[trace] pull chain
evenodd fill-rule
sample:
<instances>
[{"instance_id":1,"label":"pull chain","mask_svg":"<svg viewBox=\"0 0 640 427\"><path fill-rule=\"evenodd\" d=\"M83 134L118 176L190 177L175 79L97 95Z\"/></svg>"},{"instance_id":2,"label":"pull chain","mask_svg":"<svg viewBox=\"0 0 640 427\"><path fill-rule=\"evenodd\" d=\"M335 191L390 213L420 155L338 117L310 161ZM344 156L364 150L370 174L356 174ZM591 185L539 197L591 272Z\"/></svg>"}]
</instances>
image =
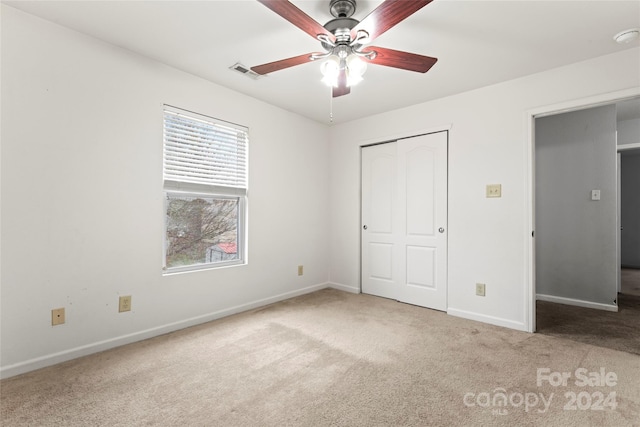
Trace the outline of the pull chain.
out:
<instances>
[{"instance_id":1,"label":"pull chain","mask_svg":"<svg viewBox=\"0 0 640 427\"><path fill-rule=\"evenodd\" d=\"M330 123L333 123L333 87L329 87L330 103Z\"/></svg>"}]
</instances>

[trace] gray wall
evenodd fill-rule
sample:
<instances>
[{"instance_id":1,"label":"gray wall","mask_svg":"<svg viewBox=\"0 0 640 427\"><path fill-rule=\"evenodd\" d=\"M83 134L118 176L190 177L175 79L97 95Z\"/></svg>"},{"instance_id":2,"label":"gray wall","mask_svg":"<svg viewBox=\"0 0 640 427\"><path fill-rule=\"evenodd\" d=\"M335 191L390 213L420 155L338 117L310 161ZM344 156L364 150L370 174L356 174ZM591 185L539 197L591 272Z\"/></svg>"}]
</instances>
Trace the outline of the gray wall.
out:
<instances>
[{"instance_id":1,"label":"gray wall","mask_svg":"<svg viewBox=\"0 0 640 427\"><path fill-rule=\"evenodd\" d=\"M617 126L618 136L617 141L618 145L636 144L640 144L640 118L638 119L631 119L617 122Z\"/></svg>"},{"instance_id":2,"label":"gray wall","mask_svg":"<svg viewBox=\"0 0 640 427\"><path fill-rule=\"evenodd\" d=\"M617 294L616 224L617 210L616 196L617 164L615 135L616 129L616 108L612 105L536 119L536 293L602 304L614 304ZM601 201L591 201L591 192L594 188L601 190Z\"/></svg>"},{"instance_id":3,"label":"gray wall","mask_svg":"<svg viewBox=\"0 0 640 427\"><path fill-rule=\"evenodd\" d=\"M621 158L621 224L623 228L621 232L621 264L625 267L633 267L640 268L640 150L634 150L633 153L623 152Z\"/></svg>"}]
</instances>

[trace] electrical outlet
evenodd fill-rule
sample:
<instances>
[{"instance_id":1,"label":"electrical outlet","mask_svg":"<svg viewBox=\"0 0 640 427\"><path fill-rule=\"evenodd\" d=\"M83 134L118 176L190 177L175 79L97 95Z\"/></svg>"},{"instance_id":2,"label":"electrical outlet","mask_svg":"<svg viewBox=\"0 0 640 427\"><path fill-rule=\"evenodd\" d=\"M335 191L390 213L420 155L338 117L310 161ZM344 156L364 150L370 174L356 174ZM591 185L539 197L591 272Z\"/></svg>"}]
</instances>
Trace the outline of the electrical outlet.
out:
<instances>
[{"instance_id":1,"label":"electrical outlet","mask_svg":"<svg viewBox=\"0 0 640 427\"><path fill-rule=\"evenodd\" d=\"M51 312L52 319L51 322L52 326L60 325L65 323L65 308L59 308L57 309L53 309Z\"/></svg>"},{"instance_id":2,"label":"electrical outlet","mask_svg":"<svg viewBox=\"0 0 640 427\"><path fill-rule=\"evenodd\" d=\"M303 265L299 265L298 268L298 276L302 276L303 274Z\"/></svg>"},{"instance_id":3,"label":"electrical outlet","mask_svg":"<svg viewBox=\"0 0 640 427\"><path fill-rule=\"evenodd\" d=\"M131 310L131 296L120 296L119 299L119 312L127 312Z\"/></svg>"},{"instance_id":4,"label":"electrical outlet","mask_svg":"<svg viewBox=\"0 0 640 427\"><path fill-rule=\"evenodd\" d=\"M489 198L497 198L501 197L501 184L490 184L486 186L486 197Z\"/></svg>"},{"instance_id":5,"label":"electrical outlet","mask_svg":"<svg viewBox=\"0 0 640 427\"><path fill-rule=\"evenodd\" d=\"M476 283L476 295L479 296L485 296L485 289L486 285L482 283Z\"/></svg>"}]
</instances>

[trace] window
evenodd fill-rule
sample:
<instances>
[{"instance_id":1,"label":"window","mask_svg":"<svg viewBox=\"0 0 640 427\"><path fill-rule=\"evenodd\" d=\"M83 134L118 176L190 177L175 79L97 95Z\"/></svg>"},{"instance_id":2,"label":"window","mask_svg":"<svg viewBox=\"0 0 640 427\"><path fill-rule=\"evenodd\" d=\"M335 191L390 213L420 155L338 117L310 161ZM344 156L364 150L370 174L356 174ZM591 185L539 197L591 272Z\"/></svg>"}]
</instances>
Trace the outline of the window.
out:
<instances>
[{"instance_id":1,"label":"window","mask_svg":"<svg viewBox=\"0 0 640 427\"><path fill-rule=\"evenodd\" d=\"M164 269L168 272L182 271L245 263L246 226L245 211L247 193L247 169L248 129L243 127L165 105L164 112L164 163L165 220Z\"/></svg>"}]
</instances>

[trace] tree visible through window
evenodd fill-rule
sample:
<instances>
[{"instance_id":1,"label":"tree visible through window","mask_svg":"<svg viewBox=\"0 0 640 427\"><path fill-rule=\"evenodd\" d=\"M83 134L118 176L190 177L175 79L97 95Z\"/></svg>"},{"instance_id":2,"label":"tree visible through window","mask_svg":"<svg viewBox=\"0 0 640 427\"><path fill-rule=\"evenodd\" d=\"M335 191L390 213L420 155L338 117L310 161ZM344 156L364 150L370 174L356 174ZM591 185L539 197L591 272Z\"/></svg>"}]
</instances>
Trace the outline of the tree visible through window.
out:
<instances>
[{"instance_id":1,"label":"tree visible through window","mask_svg":"<svg viewBox=\"0 0 640 427\"><path fill-rule=\"evenodd\" d=\"M166 270L182 270L240 263L244 262L244 207L246 196L246 160L247 130L243 128L167 107L165 111L164 138L164 168L166 203L165 266Z\"/></svg>"},{"instance_id":2,"label":"tree visible through window","mask_svg":"<svg viewBox=\"0 0 640 427\"><path fill-rule=\"evenodd\" d=\"M238 259L237 249L238 207L238 200L203 197L193 197L178 195L170 195L167 204L167 235L166 264L168 268L179 266ZM232 244L236 250L224 258L215 259L207 252L211 252L213 247L221 244Z\"/></svg>"}]
</instances>

